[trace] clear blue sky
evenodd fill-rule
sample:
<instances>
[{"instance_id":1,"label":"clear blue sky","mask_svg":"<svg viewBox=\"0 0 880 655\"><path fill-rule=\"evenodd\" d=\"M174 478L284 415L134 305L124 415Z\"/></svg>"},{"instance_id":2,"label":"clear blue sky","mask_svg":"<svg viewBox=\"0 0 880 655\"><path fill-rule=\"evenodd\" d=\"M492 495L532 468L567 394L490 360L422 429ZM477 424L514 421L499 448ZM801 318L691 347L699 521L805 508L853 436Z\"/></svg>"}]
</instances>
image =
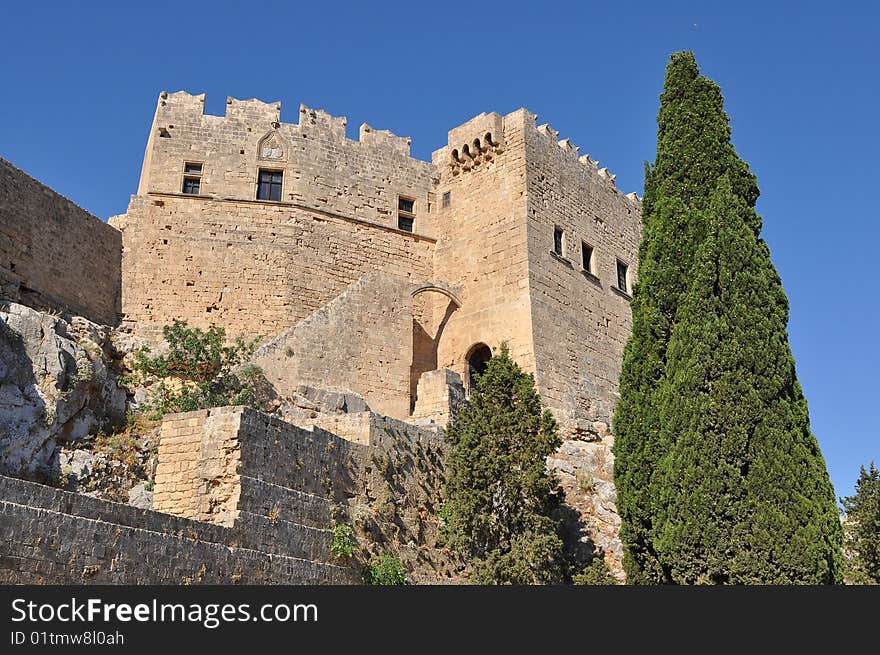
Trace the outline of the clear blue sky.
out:
<instances>
[{"instance_id":1,"label":"clear blue sky","mask_svg":"<svg viewBox=\"0 0 880 655\"><path fill-rule=\"evenodd\" d=\"M878 393L880 310L876 301L880 226L877 206L880 97L880 11L876 2L703 1L501 2L223 2L194 3L153 1L147 2L5 2L0 29L0 155L102 218L123 212L136 187L148 130L160 90L207 93L207 113L223 114L226 96L283 101L282 121L297 122L299 102L347 117L352 135L362 122L413 138L413 155L427 160L432 150L445 144L446 131L482 111L508 112L524 105L617 174L620 189L642 191L643 161L654 159L657 102L668 54L678 49L693 49L703 72L721 84L732 120L734 142L759 178L764 231L791 302L790 336L813 422L839 496L851 492L860 464L880 460L880 399Z\"/></svg>"}]
</instances>

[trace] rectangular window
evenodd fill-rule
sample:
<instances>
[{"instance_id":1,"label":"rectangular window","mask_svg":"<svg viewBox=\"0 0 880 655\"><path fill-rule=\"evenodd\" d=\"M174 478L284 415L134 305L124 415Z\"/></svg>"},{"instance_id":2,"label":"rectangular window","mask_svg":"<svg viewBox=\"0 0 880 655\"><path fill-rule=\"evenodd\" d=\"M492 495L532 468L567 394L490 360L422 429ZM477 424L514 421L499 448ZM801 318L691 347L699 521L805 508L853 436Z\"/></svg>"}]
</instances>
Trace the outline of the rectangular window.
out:
<instances>
[{"instance_id":1,"label":"rectangular window","mask_svg":"<svg viewBox=\"0 0 880 655\"><path fill-rule=\"evenodd\" d=\"M282 185L283 173L280 171L266 170L260 169L259 174L257 194L257 200L281 201Z\"/></svg>"},{"instance_id":2,"label":"rectangular window","mask_svg":"<svg viewBox=\"0 0 880 655\"><path fill-rule=\"evenodd\" d=\"M622 262L618 258L617 263L617 283L618 289L627 293L629 292L627 283L628 265Z\"/></svg>"},{"instance_id":3,"label":"rectangular window","mask_svg":"<svg viewBox=\"0 0 880 655\"><path fill-rule=\"evenodd\" d=\"M451 193L452 192L448 191L443 193L442 198L442 207L445 208L449 207L451 203Z\"/></svg>"},{"instance_id":4,"label":"rectangular window","mask_svg":"<svg viewBox=\"0 0 880 655\"><path fill-rule=\"evenodd\" d=\"M398 201L398 228L405 231L414 232L415 211L414 213L415 199L399 196Z\"/></svg>"},{"instance_id":5,"label":"rectangular window","mask_svg":"<svg viewBox=\"0 0 880 655\"><path fill-rule=\"evenodd\" d=\"M185 176L183 182L183 193L189 195L199 195L200 191L200 177L195 177Z\"/></svg>"},{"instance_id":6,"label":"rectangular window","mask_svg":"<svg viewBox=\"0 0 880 655\"><path fill-rule=\"evenodd\" d=\"M409 214L414 214L414 206L415 200L413 199L403 197L399 197L398 203L398 207L399 211Z\"/></svg>"},{"instance_id":7,"label":"rectangular window","mask_svg":"<svg viewBox=\"0 0 880 655\"><path fill-rule=\"evenodd\" d=\"M184 174L182 192L188 195L199 195L200 191L200 184L202 172L202 164L194 162L184 162Z\"/></svg>"},{"instance_id":8,"label":"rectangular window","mask_svg":"<svg viewBox=\"0 0 880 655\"><path fill-rule=\"evenodd\" d=\"M564 246L564 233L563 229L559 227L554 227L554 235L553 252L559 256L563 256Z\"/></svg>"},{"instance_id":9,"label":"rectangular window","mask_svg":"<svg viewBox=\"0 0 880 655\"><path fill-rule=\"evenodd\" d=\"M593 272L593 247L586 243L587 242L582 242L582 264L583 270L592 274Z\"/></svg>"}]
</instances>

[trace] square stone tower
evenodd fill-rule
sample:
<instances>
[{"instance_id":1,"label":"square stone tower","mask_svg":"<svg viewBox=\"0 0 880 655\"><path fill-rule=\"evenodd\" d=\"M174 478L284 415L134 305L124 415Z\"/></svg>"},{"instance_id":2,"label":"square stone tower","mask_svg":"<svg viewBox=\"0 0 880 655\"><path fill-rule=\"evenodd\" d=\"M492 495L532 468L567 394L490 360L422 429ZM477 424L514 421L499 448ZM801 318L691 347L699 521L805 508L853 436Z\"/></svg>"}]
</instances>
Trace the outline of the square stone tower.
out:
<instances>
[{"instance_id":1,"label":"square stone tower","mask_svg":"<svg viewBox=\"0 0 880 655\"><path fill-rule=\"evenodd\" d=\"M613 176L546 125L536 126L536 116L523 109L507 115L484 114L449 132L448 145L432 154L440 180L435 192L441 207L434 222L438 239L434 251L434 275L460 289L461 306L444 327L436 364L459 371L467 379L470 370L479 366L483 343L494 352L503 340L508 342L514 359L534 375L544 402L553 409L568 436L588 429L594 421L609 422L617 394L617 382L623 348L631 327L630 294L635 278L641 223L640 201L635 194L625 195L615 187Z\"/></svg>"}]
</instances>

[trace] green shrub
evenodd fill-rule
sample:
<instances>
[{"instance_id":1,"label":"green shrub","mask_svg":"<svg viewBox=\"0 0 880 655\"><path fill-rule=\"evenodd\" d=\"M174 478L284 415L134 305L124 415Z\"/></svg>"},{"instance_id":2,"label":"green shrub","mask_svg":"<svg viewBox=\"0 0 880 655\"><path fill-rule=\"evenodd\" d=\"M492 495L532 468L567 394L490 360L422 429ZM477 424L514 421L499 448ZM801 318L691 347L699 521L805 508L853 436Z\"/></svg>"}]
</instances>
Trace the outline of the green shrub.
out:
<instances>
[{"instance_id":1,"label":"green shrub","mask_svg":"<svg viewBox=\"0 0 880 655\"><path fill-rule=\"evenodd\" d=\"M332 529L332 540L330 549L331 553L334 558L351 558L354 553L356 545L355 535L352 527L346 524L339 524Z\"/></svg>"},{"instance_id":2,"label":"green shrub","mask_svg":"<svg viewBox=\"0 0 880 655\"><path fill-rule=\"evenodd\" d=\"M365 580L367 584L387 586L408 584L403 566L399 559L393 555L389 554L384 554L366 566L365 571Z\"/></svg>"},{"instance_id":3,"label":"green shrub","mask_svg":"<svg viewBox=\"0 0 880 655\"><path fill-rule=\"evenodd\" d=\"M142 411L152 420L160 420L165 414L190 411L228 405L247 405L258 406L256 390L261 374L258 367L251 365L242 366L253 353L257 341L249 342L240 337L228 343L224 329L214 326L205 331L199 328L189 328L184 320L175 320L172 325L163 327L163 336L169 347L168 354L152 357L147 346L134 354L133 375L126 380L126 384L150 387L151 399L142 405Z\"/></svg>"},{"instance_id":4,"label":"green shrub","mask_svg":"<svg viewBox=\"0 0 880 655\"><path fill-rule=\"evenodd\" d=\"M619 585L618 580L613 577L604 560L600 557L595 557L588 566L585 567L582 572L572 577L573 584L577 586L588 586Z\"/></svg>"}]
</instances>

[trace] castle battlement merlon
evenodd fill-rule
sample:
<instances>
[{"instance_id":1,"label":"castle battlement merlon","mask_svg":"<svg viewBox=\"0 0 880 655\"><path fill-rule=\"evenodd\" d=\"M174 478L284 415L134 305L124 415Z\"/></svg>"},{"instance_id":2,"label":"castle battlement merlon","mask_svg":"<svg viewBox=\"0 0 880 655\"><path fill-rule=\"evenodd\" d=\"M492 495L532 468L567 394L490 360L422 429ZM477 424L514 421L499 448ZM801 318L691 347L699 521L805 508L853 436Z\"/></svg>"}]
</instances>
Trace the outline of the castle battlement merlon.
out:
<instances>
[{"instance_id":1,"label":"castle battlement merlon","mask_svg":"<svg viewBox=\"0 0 880 655\"><path fill-rule=\"evenodd\" d=\"M376 130L366 123L364 123L360 126L359 135L359 142L381 148L387 148L400 154L409 157L410 155L411 138L398 136L387 130Z\"/></svg>"}]
</instances>

